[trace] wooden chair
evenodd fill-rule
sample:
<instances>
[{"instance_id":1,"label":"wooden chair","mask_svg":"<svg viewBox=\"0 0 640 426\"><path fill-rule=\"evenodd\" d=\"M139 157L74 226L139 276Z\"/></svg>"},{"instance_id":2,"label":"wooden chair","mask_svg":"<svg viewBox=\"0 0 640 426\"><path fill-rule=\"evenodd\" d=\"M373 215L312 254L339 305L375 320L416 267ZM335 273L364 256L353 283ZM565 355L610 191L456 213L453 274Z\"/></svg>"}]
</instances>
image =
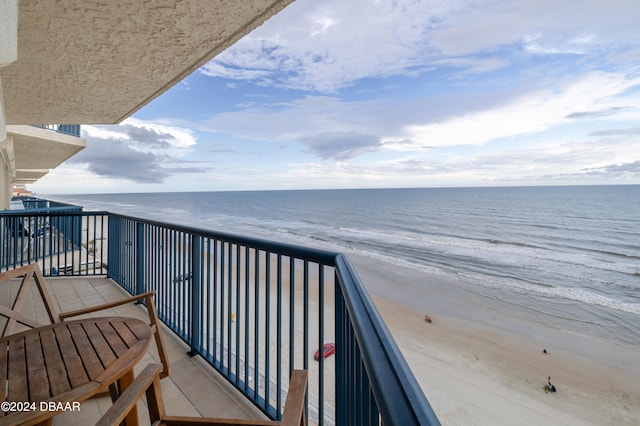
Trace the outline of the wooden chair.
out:
<instances>
[{"instance_id":1,"label":"wooden chair","mask_svg":"<svg viewBox=\"0 0 640 426\"><path fill-rule=\"evenodd\" d=\"M160 325L153 299L155 292L150 292L93 307L63 313L59 313L51 297L51 293L38 264L31 264L0 273L0 283L23 276L17 293L11 307L0 305L0 316L5 317L7 320L3 327L1 337L12 334L17 324L33 328L39 327L43 324L20 313L21 308L24 302L32 280L34 281L45 307L51 324L57 323L69 318L101 311L144 299L150 321L150 326L154 335L162 367L161 378L167 377L170 373L168 357L161 332Z\"/></svg>"},{"instance_id":2,"label":"wooden chair","mask_svg":"<svg viewBox=\"0 0 640 426\"><path fill-rule=\"evenodd\" d=\"M163 402L159 377L161 366L157 364L149 364L145 368L114 404L95 425L100 426L109 426L118 425L141 398L143 393L146 393L147 402L151 424L155 426L161 425L176 426L196 425L225 426L249 425L272 426L278 425L287 426L305 426L306 422L305 405L305 398L307 386L308 374L307 370L294 370L291 379L288 391L283 414L281 421L257 420L247 420L216 418L203 418L166 415Z\"/></svg>"}]
</instances>

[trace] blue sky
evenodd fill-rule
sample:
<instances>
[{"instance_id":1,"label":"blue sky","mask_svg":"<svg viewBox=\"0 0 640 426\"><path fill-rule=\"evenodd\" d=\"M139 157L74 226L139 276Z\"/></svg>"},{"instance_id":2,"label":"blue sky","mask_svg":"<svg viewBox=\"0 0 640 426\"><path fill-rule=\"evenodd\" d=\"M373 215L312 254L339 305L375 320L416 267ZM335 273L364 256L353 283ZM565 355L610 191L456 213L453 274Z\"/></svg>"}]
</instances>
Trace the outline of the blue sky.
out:
<instances>
[{"instance_id":1,"label":"blue sky","mask_svg":"<svg viewBox=\"0 0 640 426\"><path fill-rule=\"evenodd\" d=\"M78 193L396 187L421 187L592 184L640 184L640 10L635 0L535 0L381 1L369 0L296 0L290 6L118 126L82 126L87 148L29 188L40 193Z\"/></svg>"}]
</instances>

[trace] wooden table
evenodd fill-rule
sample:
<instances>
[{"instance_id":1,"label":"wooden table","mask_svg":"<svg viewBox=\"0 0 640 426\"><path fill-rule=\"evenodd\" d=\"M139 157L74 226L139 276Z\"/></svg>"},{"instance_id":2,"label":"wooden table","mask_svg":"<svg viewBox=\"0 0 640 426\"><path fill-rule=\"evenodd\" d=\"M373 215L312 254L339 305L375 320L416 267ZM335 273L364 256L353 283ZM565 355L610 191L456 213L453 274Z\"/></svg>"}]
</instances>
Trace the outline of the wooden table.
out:
<instances>
[{"instance_id":1,"label":"wooden table","mask_svg":"<svg viewBox=\"0 0 640 426\"><path fill-rule=\"evenodd\" d=\"M133 367L144 355L150 346L152 334L149 326L141 320L122 317L103 317L57 323L0 338L0 401L4 401L0 415L0 425L30 425L46 421L62 411L78 411L79 403L106 389L110 385L117 382L123 391L133 380ZM137 412L127 418L127 424L137 424Z\"/></svg>"}]
</instances>

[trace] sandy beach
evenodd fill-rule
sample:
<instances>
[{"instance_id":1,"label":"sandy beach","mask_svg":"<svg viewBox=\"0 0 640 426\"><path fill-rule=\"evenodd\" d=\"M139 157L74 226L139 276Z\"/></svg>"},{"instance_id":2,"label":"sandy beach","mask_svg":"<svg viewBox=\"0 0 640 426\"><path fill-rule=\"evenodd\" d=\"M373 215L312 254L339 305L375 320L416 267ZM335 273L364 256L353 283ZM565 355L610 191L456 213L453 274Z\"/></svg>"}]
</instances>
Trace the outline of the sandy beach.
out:
<instances>
[{"instance_id":1,"label":"sandy beach","mask_svg":"<svg viewBox=\"0 0 640 426\"><path fill-rule=\"evenodd\" d=\"M549 328L540 323L526 323L500 301L486 299L459 289L455 283L444 278L355 255L348 255L358 272L441 422L447 425L496 424L513 425L588 425L616 424L637 425L640 421L640 356L637 348L624 348ZM553 393L543 391L549 375L558 392ZM430 325L423 318L428 313L433 321Z\"/></svg>"}]
</instances>

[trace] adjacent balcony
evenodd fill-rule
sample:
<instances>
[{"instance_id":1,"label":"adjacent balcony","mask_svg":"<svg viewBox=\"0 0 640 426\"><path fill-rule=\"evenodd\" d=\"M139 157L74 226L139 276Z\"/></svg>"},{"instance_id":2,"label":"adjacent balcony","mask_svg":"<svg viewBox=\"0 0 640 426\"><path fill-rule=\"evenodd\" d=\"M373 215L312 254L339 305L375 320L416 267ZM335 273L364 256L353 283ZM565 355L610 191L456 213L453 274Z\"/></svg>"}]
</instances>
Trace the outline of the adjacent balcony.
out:
<instances>
[{"instance_id":1,"label":"adjacent balcony","mask_svg":"<svg viewBox=\"0 0 640 426\"><path fill-rule=\"evenodd\" d=\"M80 125L54 125L44 126L22 125L6 125L7 138L0 142L0 149L1 153L0 170L4 167L6 175L10 178L7 184L26 185L35 182L86 147L86 141L80 137ZM0 191L0 210L8 208L9 199L11 195L11 185L4 191Z\"/></svg>"},{"instance_id":2,"label":"adjacent balcony","mask_svg":"<svg viewBox=\"0 0 640 426\"><path fill-rule=\"evenodd\" d=\"M237 410L252 416L266 416L277 420L282 413L290 371L301 368L309 370L308 409L309 423L318 425L439 424L438 420L347 257L337 253L103 212L83 212L74 207L33 204L27 210L3 212L0 216L0 267L2 271L36 261L54 285L56 295L77 294L82 302L86 291L106 301L117 287L133 295L154 290L159 317L176 340L170 359L173 365L191 368L196 361L223 381ZM190 401L189 391L203 375L184 373L174 368L171 379ZM315 357L316 351L328 342L335 343L335 355Z\"/></svg>"},{"instance_id":3,"label":"adjacent balcony","mask_svg":"<svg viewBox=\"0 0 640 426\"><path fill-rule=\"evenodd\" d=\"M80 137L80 125L76 124L58 124L54 125L36 125L34 126L47 129L72 136Z\"/></svg>"}]
</instances>

